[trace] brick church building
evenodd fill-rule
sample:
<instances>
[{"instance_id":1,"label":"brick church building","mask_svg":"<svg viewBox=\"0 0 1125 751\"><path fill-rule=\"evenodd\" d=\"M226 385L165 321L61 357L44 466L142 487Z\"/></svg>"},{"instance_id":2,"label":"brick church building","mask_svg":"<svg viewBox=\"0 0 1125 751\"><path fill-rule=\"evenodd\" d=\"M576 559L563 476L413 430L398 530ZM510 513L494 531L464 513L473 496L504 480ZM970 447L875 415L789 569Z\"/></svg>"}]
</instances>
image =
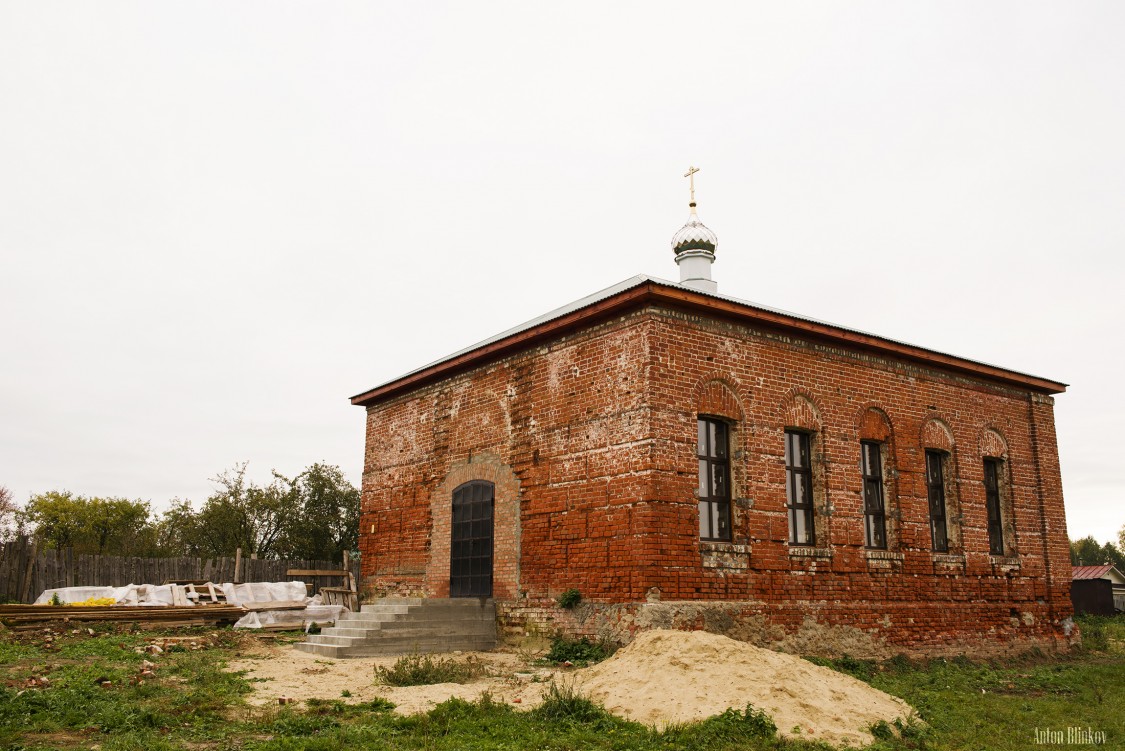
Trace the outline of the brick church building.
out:
<instances>
[{"instance_id":1,"label":"brick church building","mask_svg":"<svg viewBox=\"0 0 1125 751\"><path fill-rule=\"evenodd\" d=\"M567 631L627 641L637 629L652 627L704 628L761 643L778 642L811 652L838 644L853 654L926 653L1036 646L1065 647L1071 634L1070 564L1051 396L1065 391L1065 384L771 309L718 293L710 274L718 239L698 218L693 197L688 223L672 238L681 283L636 276L351 398L367 415L361 529L363 596L492 597L506 628ZM583 599L574 609L559 608L555 598L574 588Z\"/></svg>"}]
</instances>

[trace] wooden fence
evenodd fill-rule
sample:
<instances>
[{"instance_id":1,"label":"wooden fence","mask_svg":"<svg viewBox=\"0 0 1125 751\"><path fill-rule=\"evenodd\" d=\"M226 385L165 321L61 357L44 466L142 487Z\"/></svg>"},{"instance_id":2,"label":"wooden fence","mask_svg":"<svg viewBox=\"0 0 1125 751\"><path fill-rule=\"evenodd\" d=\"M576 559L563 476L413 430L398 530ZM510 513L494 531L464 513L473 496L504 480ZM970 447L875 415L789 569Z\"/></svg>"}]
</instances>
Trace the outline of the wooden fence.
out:
<instances>
[{"instance_id":1,"label":"wooden fence","mask_svg":"<svg viewBox=\"0 0 1125 751\"><path fill-rule=\"evenodd\" d=\"M17 538L0 546L0 602L32 603L43 590L75 586L124 586L130 584L161 584L167 580L203 579L217 583L228 582L280 581L303 580L313 585L313 594L322 586L341 586L343 577L314 578L285 575L288 569L319 570L342 570L342 561L306 560L266 560L241 558L235 571L236 558L226 557L209 559L192 557L160 558L145 558L87 555L75 555L71 549L55 550L38 550L34 542L27 538ZM358 581L359 562L351 562L352 576Z\"/></svg>"}]
</instances>

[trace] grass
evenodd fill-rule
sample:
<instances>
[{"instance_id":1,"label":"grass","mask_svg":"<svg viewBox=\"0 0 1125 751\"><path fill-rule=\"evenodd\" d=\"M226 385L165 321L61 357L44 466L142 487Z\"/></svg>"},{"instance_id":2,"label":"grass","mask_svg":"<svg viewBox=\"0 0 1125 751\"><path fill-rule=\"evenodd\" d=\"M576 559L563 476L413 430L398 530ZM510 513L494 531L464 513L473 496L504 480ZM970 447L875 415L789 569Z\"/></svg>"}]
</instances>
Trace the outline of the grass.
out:
<instances>
[{"instance_id":1,"label":"grass","mask_svg":"<svg viewBox=\"0 0 1125 751\"><path fill-rule=\"evenodd\" d=\"M472 658L460 661L428 655L411 654L398 659L391 668L376 666L374 671L376 684L402 687L448 683L466 683L484 674L485 668L481 662Z\"/></svg>"},{"instance_id":2,"label":"grass","mask_svg":"<svg viewBox=\"0 0 1125 751\"><path fill-rule=\"evenodd\" d=\"M62 633L48 645L37 635L5 634L0 645L0 748L28 751L99 748L103 751L234 751L343 751L347 749L454 751L518 750L571 751L582 749L633 751L809 751L827 748L800 739L778 740L769 718L751 707L731 710L703 722L657 730L617 718L564 683L551 685L545 703L531 711L520 711L487 695L475 702L448 700L424 715L396 716L385 699L357 705L330 699L280 707L250 707L243 702L251 684L244 677L222 671L222 664L244 648L246 637L229 631L199 632L214 635L203 650L167 652L155 659L157 679L135 682L145 656L133 650L153 640L154 635L103 628L96 633ZM870 751L1019 751L1035 748L1034 728L1061 730L1075 726L1107 733L1106 749L1125 746L1125 619L1079 619L1086 636L1086 648L1058 658L1037 653L1001 661L958 659L919 661L900 657L880 663L844 658L827 664L909 701L919 712L919 721L871 727L876 740ZM47 687L28 687L28 678L48 677Z\"/></svg>"},{"instance_id":3,"label":"grass","mask_svg":"<svg viewBox=\"0 0 1125 751\"><path fill-rule=\"evenodd\" d=\"M978 661L962 658L915 661L900 657L881 663L843 658L839 660L812 660L855 676L888 693L901 697L915 708L926 726L875 729L877 740L873 750L910 749L1002 751L1035 748L1035 729L1065 730L1069 727L1091 728L1107 733L1107 747L1125 747L1125 618L1082 618L1076 619L1083 632L1083 647L1064 657L1050 657L1037 652L1005 660Z\"/></svg>"}]
</instances>

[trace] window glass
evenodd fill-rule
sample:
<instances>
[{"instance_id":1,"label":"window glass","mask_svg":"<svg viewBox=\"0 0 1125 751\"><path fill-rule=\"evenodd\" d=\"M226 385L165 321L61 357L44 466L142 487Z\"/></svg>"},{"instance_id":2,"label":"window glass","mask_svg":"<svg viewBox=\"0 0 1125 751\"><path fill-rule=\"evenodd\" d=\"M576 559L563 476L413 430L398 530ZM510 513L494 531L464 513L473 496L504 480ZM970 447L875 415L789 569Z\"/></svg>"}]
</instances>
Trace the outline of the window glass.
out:
<instances>
[{"instance_id":1,"label":"window glass","mask_svg":"<svg viewBox=\"0 0 1125 751\"><path fill-rule=\"evenodd\" d=\"M812 473L810 463L810 437L808 433L796 431L786 431L785 437L787 502L789 521L790 544L809 545L815 544L813 513Z\"/></svg>"},{"instance_id":2,"label":"window glass","mask_svg":"<svg viewBox=\"0 0 1125 751\"><path fill-rule=\"evenodd\" d=\"M864 440L861 444L861 466L863 478L864 509L865 517L865 543L868 548L886 549L886 532L884 490L881 455L882 443Z\"/></svg>"},{"instance_id":3,"label":"window glass","mask_svg":"<svg viewBox=\"0 0 1125 751\"><path fill-rule=\"evenodd\" d=\"M1003 555L1005 551L1001 510L1000 487L1000 461L994 458L985 458L984 463L984 480L986 495L986 503L990 549L990 553L994 555Z\"/></svg>"},{"instance_id":4,"label":"window glass","mask_svg":"<svg viewBox=\"0 0 1125 751\"><path fill-rule=\"evenodd\" d=\"M712 479L711 494L714 497L729 498L729 491L726 485L726 478L727 468L725 464L716 463L711 464Z\"/></svg>"},{"instance_id":5,"label":"window glass","mask_svg":"<svg viewBox=\"0 0 1125 751\"><path fill-rule=\"evenodd\" d=\"M928 499L930 508L930 515L933 550L937 552L948 552L948 538L946 522L945 481L944 475L945 469L945 453L935 450L927 450L926 454Z\"/></svg>"},{"instance_id":6,"label":"window glass","mask_svg":"<svg viewBox=\"0 0 1125 751\"><path fill-rule=\"evenodd\" d=\"M700 538L712 540L731 540L730 471L728 458L729 438L729 429L726 423L715 418L699 417L697 423L698 492L699 498Z\"/></svg>"},{"instance_id":7,"label":"window glass","mask_svg":"<svg viewBox=\"0 0 1125 751\"><path fill-rule=\"evenodd\" d=\"M792 516L793 524L793 533L791 542L799 544L808 544L810 539L809 530L807 524L807 517L803 514L799 513Z\"/></svg>"}]
</instances>

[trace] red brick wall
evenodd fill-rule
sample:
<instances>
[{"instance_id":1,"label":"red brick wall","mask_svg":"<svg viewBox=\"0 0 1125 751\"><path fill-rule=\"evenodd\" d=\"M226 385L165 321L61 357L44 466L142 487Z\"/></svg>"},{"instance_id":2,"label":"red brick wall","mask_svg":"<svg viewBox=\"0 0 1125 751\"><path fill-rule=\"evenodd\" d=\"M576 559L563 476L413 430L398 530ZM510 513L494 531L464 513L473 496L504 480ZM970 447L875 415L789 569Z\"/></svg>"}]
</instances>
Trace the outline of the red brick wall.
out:
<instances>
[{"instance_id":1,"label":"red brick wall","mask_svg":"<svg viewBox=\"0 0 1125 751\"><path fill-rule=\"evenodd\" d=\"M474 478L497 482L495 594L511 622L540 616L561 591L575 586L597 612L583 625L560 611L557 622L573 632L608 627L605 614L620 605L647 600L740 603L737 611L794 630L810 615L823 624L858 628L898 645L921 649L959 640L1051 642L1070 613L1068 552L1051 398L676 311L649 307L369 408L362 525L363 575L368 591L445 595L448 591L448 507L453 486ZM734 538L730 544L699 542L696 496L696 415L724 417L732 423ZM817 547L793 549L789 547L782 434L787 426L813 431ZM889 551L865 551L859 440L884 440ZM931 552L924 449L947 450L950 552L938 556ZM1006 556L990 556L981 457L1003 458Z\"/></svg>"},{"instance_id":2,"label":"red brick wall","mask_svg":"<svg viewBox=\"0 0 1125 751\"><path fill-rule=\"evenodd\" d=\"M494 595L498 598L519 598L520 590L553 595L574 586L612 599L623 584L629 588L634 562L630 509L636 501L649 497L643 468L650 450L645 361L648 349L646 317L635 314L369 408L361 522L364 579L371 592L448 594L448 561L436 561L448 555L448 509L452 487L471 479L511 478L497 486ZM503 518L501 502L510 501L519 512ZM586 524L592 510L598 523Z\"/></svg>"}]
</instances>

